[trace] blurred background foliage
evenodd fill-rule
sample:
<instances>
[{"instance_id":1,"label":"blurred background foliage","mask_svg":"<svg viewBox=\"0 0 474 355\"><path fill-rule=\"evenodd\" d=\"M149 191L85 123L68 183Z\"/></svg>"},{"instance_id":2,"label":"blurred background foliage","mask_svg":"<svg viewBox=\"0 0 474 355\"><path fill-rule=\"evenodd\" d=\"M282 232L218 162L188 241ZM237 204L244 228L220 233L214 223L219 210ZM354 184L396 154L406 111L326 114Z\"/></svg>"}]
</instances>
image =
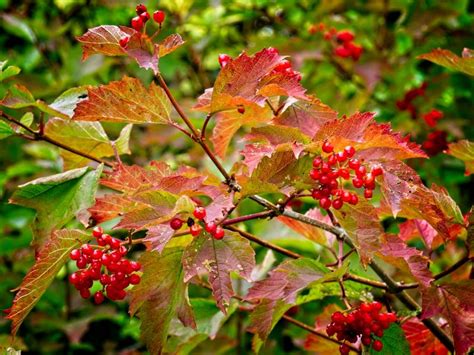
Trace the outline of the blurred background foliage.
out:
<instances>
[{"instance_id":1,"label":"blurred background foliage","mask_svg":"<svg viewBox=\"0 0 474 355\"><path fill-rule=\"evenodd\" d=\"M460 55L464 47L474 48L474 3L464 0L369 0L363 1L317 0L166 0L144 2L150 10L163 9L168 13L162 37L177 31L187 41L186 45L161 61L160 69L184 107L190 110L197 96L212 84L219 70L218 53L236 56L243 50L253 53L267 46L278 48L281 54L289 56L294 68L303 74L303 87L341 114L351 114L357 111L375 111L379 121L389 122L397 129L421 144L434 129L447 131L448 141L474 138L472 111L474 81L466 75L415 58L440 46ZM70 87L106 83L126 75L139 77L146 82L152 81L152 74L138 69L133 61L95 56L81 62L81 48L75 39L89 28L105 24L127 25L134 14L135 2L123 0L84 0L24 1L0 0L0 59L22 69L15 80L28 87L36 97L49 102ZM133 354L146 352L139 340L139 321L128 317L126 304L115 303L97 307L80 299L76 292L70 292L65 268L28 318L14 344L16 349L28 349L31 354ZM34 219L34 211L6 203L16 186L37 177L61 172L61 163L57 148L42 142L26 142L18 138L8 138L0 146L0 308L5 309L10 306L13 296L9 291L18 286L35 258L28 246L32 238L28 224ZM174 167L182 163L213 169L188 139L170 128L140 126L133 129L131 144L132 155L123 159L128 163L144 164L151 159L165 160ZM411 162L428 186L435 183L446 187L465 213L469 210L472 197L472 179L464 175L464 163L440 152L429 160ZM177 336L170 341L169 351L183 353L248 353L251 336L240 331L247 324L241 312L235 311L213 341L188 333L192 346L183 346ZM355 41L365 49L359 61L333 56L331 43L323 39L323 33L310 30L320 23L325 24L326 28L349 29L356 35ZM298 328L280 321L263 352L268 354L302 353L306 334ZM264 237L279 236L275 242L313 256L315 246L306 240L290 238L291 233L280 225L257 222L248 228ZM326 305L336 302L337 298L321 294L315 301L304 305L304 312L295 310L299 319L313 325L315 315L328 311ZM193 287L191 291L203 319L211 324L222 321L215 305L198 297L209 297L207 291ZM407 91L423 84L427 85L426 94L413 101L420 114L416 119L396 107ZM445 113L435 128L428 127L420 116L434 108ZM0 320L0 349L10 343L8 321ZM277 257L258 249L258 258L268 268ZM225 163L228 168L238 157L239 139L233 139L236 148ZM118 136L121 126L104 124L111 136ZM12 81L0 82L0 97L4 96ZM239 210L249 214L255 206L243 203ZM203 119L201 114L189 111L199 126ZM354 291L361 297L365 291L354 286ZM449 264L451 252L439 264ZM185 334L177 326L175 334Z\"/></svg>"}]
</instances>

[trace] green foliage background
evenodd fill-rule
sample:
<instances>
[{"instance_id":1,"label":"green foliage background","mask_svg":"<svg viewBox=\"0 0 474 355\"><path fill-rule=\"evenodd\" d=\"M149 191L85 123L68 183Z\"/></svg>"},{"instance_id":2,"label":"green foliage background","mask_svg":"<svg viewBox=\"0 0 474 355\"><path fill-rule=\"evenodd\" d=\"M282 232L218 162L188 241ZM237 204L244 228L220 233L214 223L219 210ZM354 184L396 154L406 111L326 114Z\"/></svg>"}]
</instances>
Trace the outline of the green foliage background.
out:
<instances>
[{"instance_id":1,"label":"green foliage background","mask_svg":"<svg viewBox=\"0 0 474 355\"><path fill-rule=\"evenodd\" d=\"M144 1L150 9L165 9L167 16L163 36L177 31L188 43L161 62L160 69L185 107L190 108L198 95L211 86L219 70L218 53L237 55L244 49L252 53L269 46L277 47L282 54L290 56L294 66L303 73L303 85L313 94L342 114L350 114L356 111L376 111L378 121L390 122L395 129L411 135L414 140L422 143L430 129L421 119L414 120L405 112L398 111L395 103L410 89L428 82L427 95L415 102L421 113L435 108L442 110L445 116L436 127L447 131L450 141L474 138L472 111L474 80L464 74L452 72L416 57L438 47L449 49L459 55L464 47L474 48L473 4L466 0L437 1L394 0L341 1L243 0L230 1L190 0ZM21 68L19 81L30 89L36 97L50 102L69 87L106 83L120 78L125 74L138 77L147 82L152 81L152 74L138 69L134 62L95 56L81 63L81 48L75 39L89 28L104 24L126 25L134 14L135 3L131 1L96 0L16 1L0 0L0 60ZM40 354L85 354L108 353L137 354L146 352L139 338L139 321L128 317L126 304L112 302L98 308L83 301L69 288L64 268L23 326L14 347ZM9 291L17 286L35 260L29 245L32 236L28 226L34 216L34 211L6 203L17 185L38 177L61 172L61 163L57 149L42 142L26 142L17 137L1 141L0 151L0 309L10 307L13 296ZM167 127L134 127L131 143L132 156L123 159L139 164L154 159L164 160L173 166L183 163L213 169L189 140ZM444 154L439 154L429 161L415 162L414 166L428 185L435 183L446 187L465 213L472 202L472 178L464 176L463 162ZM191 353L239 353L236 339L240 339L240 353L248 352L251 336L237 331L246 321L238 310L229 319L214 341L193 335L196 347ZM320 22L338 29L351 29L356 35L356 42L363 45L364 51L360 63L334 58L321 34L310 34L307 28ZM263 353L301 353L306 334L298 328L280 321ZM316 298L297 313L297 318L313 325L315 316L337 299L329 294ZM203 300L197 305L198 315L210 324L223 321L214 304ZM279 239L274 241L304 254L313 252L311 244L285 237L285 233L279 233ZM0 323L0 348L8 345L9 323L2 319ZM248 227L263 236L271 235L273 230L256 223ZM169 351L187 352L177 338L172 338ZM105 124L111 136L118 136L121 126ZM191 288L193 296L208 297L207 291ZM4 96L9 84L8 80L0 85L0 97ZM191 113L199 126L203 118L201 114ZM235 152L227 162L228 168L238 156ZM252 208L243 204L242 211L250 213ZM265 250L258 250L259 261L263 259ZM363 294L364 290L355 288L354 293Z\"/></svg>"}]
</instances>

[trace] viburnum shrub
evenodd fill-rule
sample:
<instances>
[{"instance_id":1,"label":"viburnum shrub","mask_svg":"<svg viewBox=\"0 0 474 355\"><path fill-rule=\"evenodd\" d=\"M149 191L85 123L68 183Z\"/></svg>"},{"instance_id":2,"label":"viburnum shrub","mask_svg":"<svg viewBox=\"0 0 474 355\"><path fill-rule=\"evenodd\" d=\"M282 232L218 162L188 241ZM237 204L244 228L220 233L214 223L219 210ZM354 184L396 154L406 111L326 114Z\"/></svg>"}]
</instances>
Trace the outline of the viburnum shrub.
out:
<instances>
[{"instance_id":1,"label":"viburnum shrub","mask_svg":"<svg viewBox=\"0 0 474 355\"><path fill-rule=\"evenodd\" d=\"M16 83L1 101L2 131L31 140L42 141L59 146L64 172L20 185L9 202L36 209L37 215L33 226L36 261L17 290L12 307L6 311L13 336L52 281L65 273L81 296L98 305L126 299L130 305L129 313L140 320L142 338L152 355L168 351L168 342L191 348L207 337L214 338L227 319L250 312L244 326L254 334L252 350L258 352L278 322L286 321L309 332L304 342L306 349L320 353L385 351L403 355L421 347L413 338L422 333L424 344L432 344L438 354L453 352L466 355L474 343L474 285L469 273L473 236L471 213L464 214L442 186L427 187L408 161L427 159L435 150L448 149L450 154L462 158L470 142L464 141L447 145L442 133L431 132L422 148L407 137L393 131L389 123L378 123L370 112L341 116L305 91L297 60L292 62L274 48L264 48L252 55L244 52L234 58L223 53L214 59L221 65L213 87L206 89L191 108L176 98L160 72L160 63L170 60L167 56L186 45L178 33L162 38L162 27L174 20L159 9L151 17L148 7L139 4L129 26L105 25L93 28L77 39L83 46L83 60L94 54L135 59L139 67L152 71L155 79L148 85L130 76L103 85L71 88L51 103L36 100L26 87ZM126 165L120 157L129 153L129 138L133 125L160 125L175 129L205 154L207 165L155 160L139 165ZM336 55L361 60L362 47L356 50L353 32L330 30L326 37L336 45ZM398 108L412 112L413 99L424 94L425 84L406 94ZM110 141L101 123L123 124L119 138ZM282 245L268 233L289 233L294 243ZM443 116L435 110L424 116L430 126ZM17 118L25 111L38 115L33 123ZM434 263L447 253L452 263ZM201 302L209 290L213 304ZM304 238L312 247L299 249ZM316 315L314 326L303 322ZM220 314L211 313L214 301ZM446 276L456 272L456 277L449 281ZM261 233L263 224L273 227Z\"/></svg>"}]
</instances>

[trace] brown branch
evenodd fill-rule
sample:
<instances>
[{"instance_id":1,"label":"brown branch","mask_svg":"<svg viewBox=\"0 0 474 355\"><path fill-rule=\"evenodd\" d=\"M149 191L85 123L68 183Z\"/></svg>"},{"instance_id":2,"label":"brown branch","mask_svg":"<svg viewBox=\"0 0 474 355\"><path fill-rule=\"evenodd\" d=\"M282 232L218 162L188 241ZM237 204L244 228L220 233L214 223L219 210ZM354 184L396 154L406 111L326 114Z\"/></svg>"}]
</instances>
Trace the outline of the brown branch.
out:
<instances>
[{"instance_id":1,"label":"brown branch","mask_svg":"<svg viewBox=\"0 0 474 355\"><path fill-rule=\"evenodd\" d=\"M227 172L219 161L216 156L211 150L207 144L201 139L201 135L200 133L189 119L181 107L172 94L166 83L159 72L156 77L168 98L177 112L191 131L192 133L192 139L201 146L207 155L212 161L216 167L220 172L223 176L228 184L233 180Z\"/></svg>"},{"instance_id":2,"label":"brown branch","mask_svg":"<svg viewBox=\"0 0 474 355\"><path fill-rule=\"evenodd\" d=\"M1 117L21 127L33 135L33 140L40 141L44 141L75 154L104 165L111 167L115 166L108 161L97 158L87 153L82 152L66 145L51 138L43 133L35 131L14 118L1 111L0 110Z\"/></svg>"},{"instance_id":3,"label":"brown branch","mask_svg":"<svg viewBox=\"0 0 474 355\"><path fill-rule=\"evenodd\" d=\"M222 224L224 226L235 224L251 220L258 219L266 218L270 218L274 215L274 211L264 211L256 213L242 216L241 216L223 221Z\"/></svg>"},{"instance_id":4,"label":"brown branch","mask_svg":"<svg viewBox=\"0 0 474 355\"><path fill-rule=\"evenodd\" d=\"M293 259L297 259L302 257L303 256L299 254L266 241L259 238L250 233L244 231L235 227L231 226L225 226L226 229L239 233L241 236L262 246L275 251L281 254L291 258Z\"/></svg>"},{"instance_id":5,"label":"brown branch","mask_svg":"<svg viewBox=\"0 0 474 355\"><path fill-rule=\"evenodd\" d=\"M445 270L439 273L434 276L434 280L438 280L446 276L455 271L461 267L470 260L470 259L469 255L466 255L457 262Z\"/></svg>"}]
</instances>

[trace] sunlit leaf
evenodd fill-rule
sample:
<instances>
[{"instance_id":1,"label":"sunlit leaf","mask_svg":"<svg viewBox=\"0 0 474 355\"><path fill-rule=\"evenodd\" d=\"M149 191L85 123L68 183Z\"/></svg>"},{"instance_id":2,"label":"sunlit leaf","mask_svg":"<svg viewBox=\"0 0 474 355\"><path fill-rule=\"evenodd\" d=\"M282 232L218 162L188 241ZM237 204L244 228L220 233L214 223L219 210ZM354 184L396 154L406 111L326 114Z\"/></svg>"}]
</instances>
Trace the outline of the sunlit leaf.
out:
<instances>
[{"instance_id":1,"label":"sunlit leaf","mask_svg":"<svg viewBox=\"0 0 474 355\"><path fill-rule=\"evenodd\" d=\"M434 63L450 69L462 72L469 75L474 76L474 57L471 55L469 55L470 49L465 48L461 58L449 50L443 49L435 49L428 53L420 55L416 58L420 59L424 59L430 61Z\"/></svg>"},{"instance_id":2,"label":"sunlit leaf","mask_svg":"<svg viewBox=\"0 0 474 355\"><path fill-rule=\"evenodd\" d=\"M465 163L466 169L465 175L471 175L474 171L474 143L467 140L462 140L448 145L449 149L448 148L447 154L451 155L461 160Z\"/></svg>"},{"instance_id":3,"label":"sunlit leaf","mask_svg":"<svg viewBox=\"0 0 474 355\"><path fill-rule=\"evenodd\" d=\"M12 320L11 333L15 335L23 321L49 286L58 272L68 260L71 250L77 248L91 239L91 235L87 233L77 230L60 230L54 232L49 240L41 250L37 256L36 262L25 277L13 301L13 305L7 317L8 319Z\"/></svg>"}]
</instances>

